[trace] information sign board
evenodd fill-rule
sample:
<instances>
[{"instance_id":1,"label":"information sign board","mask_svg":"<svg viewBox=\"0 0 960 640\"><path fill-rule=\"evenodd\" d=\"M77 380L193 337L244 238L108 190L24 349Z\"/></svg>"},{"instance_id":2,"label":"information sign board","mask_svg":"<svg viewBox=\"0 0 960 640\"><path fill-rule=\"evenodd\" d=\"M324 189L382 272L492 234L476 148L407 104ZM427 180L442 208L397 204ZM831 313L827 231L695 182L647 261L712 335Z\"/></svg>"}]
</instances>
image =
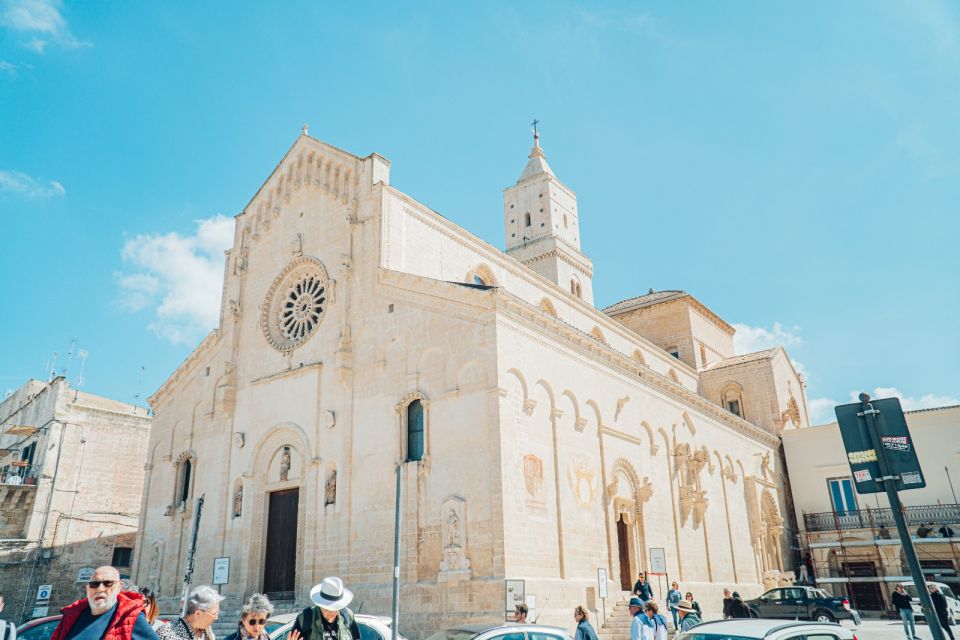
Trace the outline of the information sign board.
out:
<instances>
[{"instance_id":1,"label":"information sign board","mask_svg":"<svg viewBox=\"0 0 960 640\"><path fill-rule=\"evenodd\" d=\"M649 574L658 575L667 575L665 548L649 548L650 560L650 569Z\"/></svg>"}]
</instances>

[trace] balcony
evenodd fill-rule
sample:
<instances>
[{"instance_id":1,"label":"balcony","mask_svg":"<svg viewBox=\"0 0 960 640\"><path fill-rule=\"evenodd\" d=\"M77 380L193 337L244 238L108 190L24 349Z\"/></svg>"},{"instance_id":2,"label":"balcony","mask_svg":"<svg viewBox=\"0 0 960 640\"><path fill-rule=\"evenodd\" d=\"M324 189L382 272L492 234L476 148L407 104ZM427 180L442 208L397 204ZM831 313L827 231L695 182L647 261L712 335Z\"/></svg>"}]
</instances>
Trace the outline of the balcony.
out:
<instances>
[{"instance_id":1,"label":"balcony","mask_svg":"<svg viewBox=\"0 0 960 640\"><path fill-rule=\"evenodd\" d=\"M892 509L867 509L845 512L841 515L835 512L803 513L805 529L809 532L852 530L859 529L876 529L883 525L895 535L896 526L893 519ZM933 524L933 537L939 537L936 530L942 525L950 525L956 534L960 534L960 504L949 504L945 505L924 505L905 507L907 526L913 530L921 524Z\"/></svg>"}]
</instances>

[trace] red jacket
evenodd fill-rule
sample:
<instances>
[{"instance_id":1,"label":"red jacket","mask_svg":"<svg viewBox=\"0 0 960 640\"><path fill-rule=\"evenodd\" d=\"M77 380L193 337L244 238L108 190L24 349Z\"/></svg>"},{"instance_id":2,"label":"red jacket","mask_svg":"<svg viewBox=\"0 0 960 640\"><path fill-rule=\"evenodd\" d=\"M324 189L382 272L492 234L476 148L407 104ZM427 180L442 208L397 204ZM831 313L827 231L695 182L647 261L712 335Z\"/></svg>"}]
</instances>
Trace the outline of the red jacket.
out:
<instances>
[{"instance_id":1,"label":"red jacket","mask_svg":"<svg viewBox=\"0 0 960 640\"><path fill-rule=\"evenodd\" d=\"M118 595L117 606L103 640L131 640L133 629L139 614L145 610L145 602L141 594L134 592L120 592ZM65 640L69 631L84 611L89 609L89 603L87 599L83 598L61 609L63 617L49 640Z\"/></svg>"}]
</instances>

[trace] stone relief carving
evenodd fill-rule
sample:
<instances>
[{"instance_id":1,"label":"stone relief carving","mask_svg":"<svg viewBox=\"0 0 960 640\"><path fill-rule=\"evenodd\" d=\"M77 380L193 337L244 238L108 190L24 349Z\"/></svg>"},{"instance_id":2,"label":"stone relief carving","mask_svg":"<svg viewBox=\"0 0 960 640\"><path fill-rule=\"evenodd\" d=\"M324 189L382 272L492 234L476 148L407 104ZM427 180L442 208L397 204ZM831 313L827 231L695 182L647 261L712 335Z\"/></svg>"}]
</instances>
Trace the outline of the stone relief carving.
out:
<instances>
[{"instance_id":1,"label":"stone relief carving","mask_svg":"<svg viewBox=\"0 0 960 640\"><path fill-rule=\"evenodd\" d=\"M239 449L243 448L245 444L245 432L235 432L233 435L233 442L235 446Z\"/></svg>"},{"instance_id":2,"label":"stone relief carving","mask_svg":"<svg viewBox=\"0 0 960 640\"><path fill-rule=\"evenodd\" d=\"M155 593L159 592L159 587L163 554L163 541L155 541L151 546L147 575L147 584Z\"/></svg>"},{"instance_id":3,"label":"stone relief carving","mask_svg":"<svg viewBox=\"0 0 960 640\"><path fill-rule=\"evenodd\" d=\"M336 416L334 410L326 410L324 413L324 423L327 428L332 429L336 424Z\"/></svg>"},{"instance_id":4,"label":"stone relief carving","mask_svg":"<svg viewBox=\"0 0 960 640\"><path fill-rule=\"evenodd\" d=\"M614 420L618 419L625 406L630 399L629 394L617 400L615 413Z\"/></svg>"},{"instance_id":5,"label":"stone relief carving","mask_svg":"<svg viewBox=\"0 0 960 640\"><path fill-rule=\"evenodd\" d=\"M243 493L243 484L238 484L237 488L234 494L233 501L233 518L241 517L242 513Z\"/></svg>"},{"instance_id":6,"label":"stone relief carving","mask_svg":"<svg viewBox=\"0 0 960 640\"><path fill-rule=\"evenodd\" d=\"M438 576L438 582L445 582L469 579L471 574L470 561L466 554L467 549L465 502L462 498L452 497L443 503L441 510L442 520L441 524L442 556Z\"/></svg>"},{"instance_id":7,"label":"stone relief carving","mask_svg":"<svg viewBox=\"0 0 960 640\"><path fill-rule=\"evenodd\" d=\"M332 469L327 478L325 486L325 506L335 504L336 500L337 482L337 473L336 469Z\"/></svg>"},{"instance_id":8,"label":"stone relief carving","mask_svg":"<svg viewBox=\"0 0 960 640\"><path fill-rule=\"evenodd\" d=\"M705 446L694 450L689 443L680 443L674 449L674 464L675 474L680 481L679 499L680 521L684 524L692 513L694 528L701 524L709 503L705 491L701 489L700 476L704 468L708 466L710 453Z\"/></svg>"},{"instance_id":9,"label":"stone relief carving","mask_svg":"<svg viewBox=\"0 0 960 640\"><path fill-rule=\"evenodd\" d=\"M597 473L584 458L576 458L568 467L568 480L572 492L579 508L583 510L588 510L594 505L598 491Z\"/></svg>"},{"instance_id":10,"label":"stone relief carving","mask_svg":"<svg viewBox=\"0 0 960 640\"><path fill-rule=\"evenodd\" d=\"M527 416L531 416L537 404L536 400L532 399L526 399L523 403L523 411Z\"/></svg>"},{"instance_id":11,"label":"stone relief carving","mask_svg":"<svg viewBox=\"0 0 960 640\"><path fill-rule=\"evenodd\" d=\"M288 481L289 477L289 473L291 466L291 461L290 446L284 446L280 461L280 473L279 480L282 482Z\"/></svg>"},{"instance_id":12,"label":"stone relief carving","mask_svg":"<svg viewBox=\"0 0 960 640\"><path fill-rule=\"evenodd\" d=\"M526 492L527 504L536 507L544 507L546 502L544 493L543 468L543 461L537 456L533 454L524 455L523 462L523 469Z\"/></svg>"}]
</instances>

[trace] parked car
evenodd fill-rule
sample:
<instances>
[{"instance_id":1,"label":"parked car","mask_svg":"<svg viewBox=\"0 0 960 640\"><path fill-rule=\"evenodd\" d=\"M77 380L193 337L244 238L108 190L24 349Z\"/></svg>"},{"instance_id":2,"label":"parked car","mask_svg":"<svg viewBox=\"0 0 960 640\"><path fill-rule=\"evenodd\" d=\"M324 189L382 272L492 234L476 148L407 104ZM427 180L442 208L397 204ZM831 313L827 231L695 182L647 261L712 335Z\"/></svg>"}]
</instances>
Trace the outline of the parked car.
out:
<instances>
[{"instance_id":1,"label":"parked car","mask_svg":"<svg viewBox=\"0 0 960 640\"><path fill-rule=\"evenodd\" d=\"M361 633L361 640L391 640L391 618L386 616L377 616L361 614L357 614L355 618ZM287 640L290 631L299 612L273 616L268 620L267 629L271 640ZM398 633L398 639L407 640L404 636Z\"/></svg>"},{"instance_id":2,"label":"parked car","mask_svg":"<svg viewBox=\"0 0 960 640\"><path fill-rule=\"evenodd\" d=\"M820 622L835 622L854 617L848 598L834 596L819 588L799 586L772 589L757 598L745 601L754 617L768 619L781 619L808 620Z\"/></svg>"},{"instance_id":3,"label":"parked car","mask_svg":"<svg viewBox=\"0 0 960 640\"><path fill-rule=\"evenodd\" d=\"M44 617L31 620L21 625L17 630L17 634L18 640L49 640L63 615L57 615Z\"/></svg>"},{"instance_id":4,"label":"parked car","mask_svg":"<svg viewBox=\"0 0 960 640\"><path fill-rule=\"evenodd\" d=\"M567 631L558 627L534 624L526 624L500 623L488 624L467 624L442 630L428 636L427 640L570 640L571 637Z\"/></svg>"},{"instance_id":5,"label":"parked car","mask_svg":"<svg viewBox=\"0 0 960 640\"><path fill-rule=\"evenodd\" d=\"M947 584L937 582L927 582L927 584L933 584L937 586L946 598L948 609L955 623L960 624L960 600ZM902 582L898 584L903 586L908 595L910 595L912 607L916 618L920 619L924 618L916 588L913 582Z\"/></svg>"},{"instance_id":6,"label":"parked car","mask_svg":"<svg viewBox=\"0 0 960 640\"><path fill-rule=\"evenodd\" d=\"M677 636L674 640L804 640L812 637L818 640L857 640L857 637L852 630L834 623L808 622L784 622L776 620L746 619L736 619L732 620L720 620L702 623Z\"/></svg>"}]
</instances>

